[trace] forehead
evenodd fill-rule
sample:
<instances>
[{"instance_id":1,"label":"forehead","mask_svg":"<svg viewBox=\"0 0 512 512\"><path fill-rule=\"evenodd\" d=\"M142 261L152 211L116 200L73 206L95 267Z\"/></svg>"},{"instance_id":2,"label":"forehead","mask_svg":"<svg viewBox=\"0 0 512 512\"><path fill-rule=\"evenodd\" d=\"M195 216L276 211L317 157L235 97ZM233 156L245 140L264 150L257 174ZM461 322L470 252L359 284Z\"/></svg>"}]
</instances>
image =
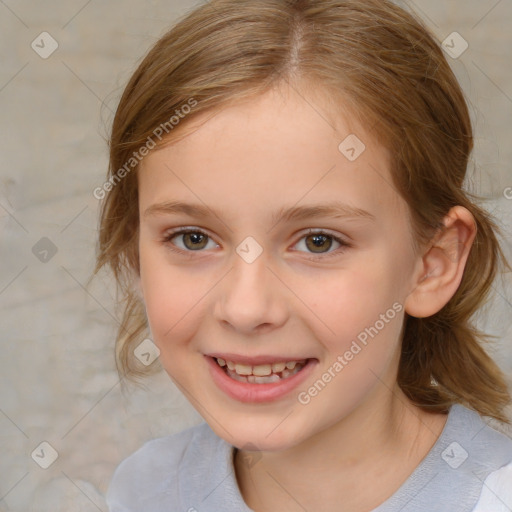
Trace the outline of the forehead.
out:
<instances>
[{"instance_id":1,"label":"forehead","mask_svg":"<svg viewBox=\"0 0 512 512\"><path fill-rule=\"evenodd\" d=\"M201 201L212 207L232 208L234 213L251 209L255 215L260 205L263 214L270 207L280 208L284 205L340 201L370 211L375 217L406 212L405 204L392 183L389 154L355 118L333 112L332 105L317 94L306 95L290 87L286 89L275 89L257 97L235 103L221 110L205 122L201 116L185 127L188 135L151 153L142 162L138 175L141 208L153 203L175 199Z\"/></svg>"}]
</instances>

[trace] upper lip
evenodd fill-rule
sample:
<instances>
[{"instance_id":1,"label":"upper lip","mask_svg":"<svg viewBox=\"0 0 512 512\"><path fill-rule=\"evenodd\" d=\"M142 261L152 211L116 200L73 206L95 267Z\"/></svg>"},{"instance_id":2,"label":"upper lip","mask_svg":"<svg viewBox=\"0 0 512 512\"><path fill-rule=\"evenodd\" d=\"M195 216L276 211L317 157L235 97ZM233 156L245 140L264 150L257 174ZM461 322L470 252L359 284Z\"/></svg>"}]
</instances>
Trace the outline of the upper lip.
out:
<instances>
[{"instance_id":1,"label":"upper lip","mask_svg":"<svg viewBox=\"0 0 512 512\"><path fill-rule=\"evenodd\" d=\"M236 363L254 366L257 365L270 364L282 362L300 361L310 359L309 357L293 356L261 355L255 356L251 356L229 353L209 353L204 355L214 358L219 358Z\"/></svg>"}]
</instances>

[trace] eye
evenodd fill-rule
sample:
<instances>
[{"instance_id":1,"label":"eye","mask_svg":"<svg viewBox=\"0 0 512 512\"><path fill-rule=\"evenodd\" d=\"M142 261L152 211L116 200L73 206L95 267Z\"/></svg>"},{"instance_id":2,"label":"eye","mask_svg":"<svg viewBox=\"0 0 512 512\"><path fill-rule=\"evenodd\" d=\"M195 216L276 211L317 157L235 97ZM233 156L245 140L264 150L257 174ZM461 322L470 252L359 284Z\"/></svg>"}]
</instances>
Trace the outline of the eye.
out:
<instances>
[{"instance_id":1,"label":"eye","mask_svg":"<svg viewBox=\"0 0 512 512\"><path fill-rule=\"evenodd\" d=\"M183 252L200 251L205 248L213 248L217 246L210 238L207 234L197 229L187 228L177 230L170 233L166 234L162 241L168 246L168 248L174 251ZM181 240L181 244L172 242L173 239ZM207 247L209 242L213 243L213 247Z\"/></svg>"},{"instance_id":2,"label":"eye","mask_svg":"<svg viewBox=\"0 0 512 512\"><path fill-rule=\"evenodd\" d=\"M304 248L313 255L313 256L308 259L319 259L337 255L342 252L347 248L352 247L346 242L338 237L320 230L309 230L307 234L300 239L296 246ZM335 244L339 246L330 251ZM341 252L336 250L341 248Z\"/></svg>"},{"instance_id":3,"label":"eye","mask_svg":"<svg viewBox=\"0 0 512 512\"><path fill-rule=\"evenodd\" d=\"M295 245L299 251L308 253L311 255L308 259L315 260L320 259L324 259L331 256L335 256L352 246L338 237L321 230L314 230L310 229ZM208 234L196 228L182 228L166 234L161 241L172 251L191 256L192 252L200 252L204 249L211 249L219 246L211 238ZM174 242L175 239L181 243ZM212 245L208 247L210 241Z\"/></svg>"}]
</instances>

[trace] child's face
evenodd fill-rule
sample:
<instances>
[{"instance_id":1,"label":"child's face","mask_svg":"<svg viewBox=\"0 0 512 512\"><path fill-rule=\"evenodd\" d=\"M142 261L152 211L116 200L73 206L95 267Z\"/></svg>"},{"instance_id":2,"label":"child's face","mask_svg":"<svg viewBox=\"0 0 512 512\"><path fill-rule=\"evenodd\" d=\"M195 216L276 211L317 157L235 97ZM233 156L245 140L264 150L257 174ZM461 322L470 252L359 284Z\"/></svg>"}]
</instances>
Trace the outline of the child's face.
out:
<instances>
[{"instance_id":1,"label":"child's face","mask_svg":"<svg viewBox=\"0 0 512 512\"><path fill-rule=\"evenodd\" d=\"M290 89L284 96L274 92L222 111L194 132L173 145L154 152L145 159L139 174L140 246L141 285L152 335L160 351L162 365L217 434L240 448L250 443L265 451L291 447L336 424L350 414L377 416L394 392L397 397L396 375L404 302L418 276L417 259L413 252L406 205L392 186L388 153L361 129L356 134L367 149L353 162L349 143L344 154L337 147L351 132L341 118L333 130L319 100L305 99ZM236 363L274 363L275 383L249 383L230 378L211 356L215 355ZM369 216L348 216L326 213L278 219L281 211L335 204L367 211ZM282 363L308 360L297 374L282 379ZM164 208L171 203L186 203L207 211L206 217L183 208L177 213ZM170 236L177 228L189 228L195 234ZM267 373L266 365L248 372ZM237 367L238 373L247 373L247 368ZM341 239L347 248L329 236Z\"/></svg>"}]
</instances>

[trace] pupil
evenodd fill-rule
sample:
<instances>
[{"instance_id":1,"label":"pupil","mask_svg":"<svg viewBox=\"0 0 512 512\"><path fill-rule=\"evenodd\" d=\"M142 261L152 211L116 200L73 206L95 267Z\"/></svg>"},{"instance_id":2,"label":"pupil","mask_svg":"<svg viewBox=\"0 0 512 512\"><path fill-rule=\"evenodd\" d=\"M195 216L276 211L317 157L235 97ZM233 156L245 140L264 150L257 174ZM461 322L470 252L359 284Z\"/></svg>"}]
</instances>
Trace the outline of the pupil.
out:
<instances>
[{"instance_id":1,"label":"pupil","mask_svg":"<svg viewBox=\"0 0 512 512\"><path fill-rule=\"evenodd\" d=\"M308 244L308 248L313 250L313 252L322 252L315 249L323 249L328 250L330 247L330 237L329 237L325 235L313 235L308 239L312 240L312 245Z\"/></svg>"},{"instance_id":2,"label":"pupil","mask_svg":"<svg viewBox=\"0 0 512 512\"><path fill-rule=\"evenodd\" d=\"M191 241L192 247L192 249L196 249L201 248L201 241L205 242L204 241L205 236L199 233L188 233L185 235L185 239L187 239Z\"/></svg>"}]
</instances>

